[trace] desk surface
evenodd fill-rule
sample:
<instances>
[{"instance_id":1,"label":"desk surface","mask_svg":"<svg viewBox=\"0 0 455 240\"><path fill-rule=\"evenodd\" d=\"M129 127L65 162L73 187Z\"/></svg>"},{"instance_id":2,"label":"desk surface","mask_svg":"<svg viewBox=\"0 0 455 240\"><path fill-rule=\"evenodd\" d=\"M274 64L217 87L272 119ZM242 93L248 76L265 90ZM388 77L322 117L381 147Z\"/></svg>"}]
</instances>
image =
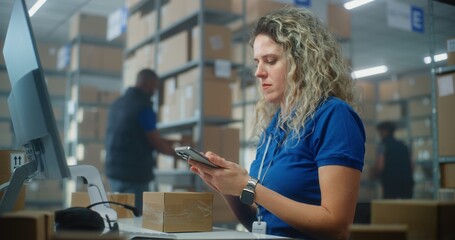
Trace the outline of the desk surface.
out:
<instances>
[{"instance_id":1,"label":"desk surface","mask_svg":"<svg viewBox=\"0 0 455 240\"><path fill-rule=\"evenodd\" d=\"M228 229L220 228L213 228L213 232L193 232L175 233L171 233L167 236L163 235L162 239L287 239L283 237L263 234L258 234L249 232L237 231ZM136 228L141 227L141 218L135 218L133 219L118 219L118 222L123 225L127 225L132 226ZM147 229L143 231L151 232L162 233L160 232ZM160 238L158 235L156 236L151 236L154 238ZM120 226L120 230L122 230L122 226Z\"/></svg>"}]
</instances>

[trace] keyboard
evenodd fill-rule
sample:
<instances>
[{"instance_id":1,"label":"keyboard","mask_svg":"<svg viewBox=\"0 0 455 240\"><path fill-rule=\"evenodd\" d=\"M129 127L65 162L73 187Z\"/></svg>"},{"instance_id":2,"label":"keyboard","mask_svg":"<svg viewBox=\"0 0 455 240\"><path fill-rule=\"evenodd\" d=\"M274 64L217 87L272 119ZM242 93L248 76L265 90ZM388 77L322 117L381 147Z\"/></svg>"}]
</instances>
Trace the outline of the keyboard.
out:
<instances>
[{"instance_id":1,"label":"keyboard","mask_svg":"<svg viewBox=\"0 0 455 240\"><path fill-rule=\"evenodd\" d=\"M120 233L124 235L129 239L176 239L177 237L176 235L144 228L136 226L132 223L126 223L118 222Z\"/></svg>"}]
</instances>

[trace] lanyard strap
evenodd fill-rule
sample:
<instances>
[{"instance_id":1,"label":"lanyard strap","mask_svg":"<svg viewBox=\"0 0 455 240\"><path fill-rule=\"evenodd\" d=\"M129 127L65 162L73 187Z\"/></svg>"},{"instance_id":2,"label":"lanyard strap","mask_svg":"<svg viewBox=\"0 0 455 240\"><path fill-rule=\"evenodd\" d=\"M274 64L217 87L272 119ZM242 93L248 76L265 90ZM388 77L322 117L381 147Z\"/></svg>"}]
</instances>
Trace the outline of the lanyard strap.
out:
<instances>
[{"instance_id":1,"label":"lanyard strap","mask_svg":"<svg viewBox=\"0 0 455 240\"><path fill-rule=\"evenodd\" d=\"M268 136L268 138L265 150L260 166L258 173L258 179L260 183L262 183L266 175L271 164L272 160L269 163L263 177L262 176L262 181L261 178L262 172L265 159L265 158L267 154L271 139L271 136Z\"/></svg>"}]
</instances>

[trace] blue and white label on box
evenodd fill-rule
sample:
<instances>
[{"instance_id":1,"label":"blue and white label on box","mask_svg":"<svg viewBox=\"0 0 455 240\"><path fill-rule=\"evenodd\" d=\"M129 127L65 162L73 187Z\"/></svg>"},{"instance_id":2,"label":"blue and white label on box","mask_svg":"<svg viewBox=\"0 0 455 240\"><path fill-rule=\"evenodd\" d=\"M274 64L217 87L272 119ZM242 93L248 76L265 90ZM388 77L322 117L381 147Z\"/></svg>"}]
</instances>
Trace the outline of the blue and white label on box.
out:
<instances>
[{"instance_id":1,"label":"blue and white label on box","mask_svg":"<svg viewBox=\"0 0 455 240\"><path fill-rule=\"evenodd\" d=\"M392 27L412 32L424 33L425 27L425 23L424 12L423 8L399 2L393 1L389 1L391 2L387 2L387 21L389 26Z\"/></svg>"},{"instance_id":2,"label":"blue and white label on box","mask_svg":"<svg viewBox=\"0 0 455 240\"><path fill-rule=\"evenodd\" d=\"M303 7L307 8L311 7L311 0L294 0L294 5L301 7Z\"/></svg>"}]
</instances>

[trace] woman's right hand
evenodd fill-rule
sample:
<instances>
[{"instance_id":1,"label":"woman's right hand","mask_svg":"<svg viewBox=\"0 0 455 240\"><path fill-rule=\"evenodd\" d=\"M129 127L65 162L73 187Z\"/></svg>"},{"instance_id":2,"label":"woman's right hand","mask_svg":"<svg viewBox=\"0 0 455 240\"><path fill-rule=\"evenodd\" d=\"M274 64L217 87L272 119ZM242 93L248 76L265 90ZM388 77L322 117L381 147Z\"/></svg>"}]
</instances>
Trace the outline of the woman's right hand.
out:
<instances>
[{"instance_id":1,"label":"woman's right hand","mask_svg":"<svg viewBox=\"0 0 455 240\"><path fill-rule=\"evenodd\" d=\"M210 161L219 166L219 168L214 168L190 159L189 162L192 165L190 169L193 172L197 174L203 179L206 184L216 191L222 194L232 195L239 196L245 186L250 178L247 171L239 165L229 161L223 158L212 152L207 152L205 155Z\"/></svg>"}]
</instances>

